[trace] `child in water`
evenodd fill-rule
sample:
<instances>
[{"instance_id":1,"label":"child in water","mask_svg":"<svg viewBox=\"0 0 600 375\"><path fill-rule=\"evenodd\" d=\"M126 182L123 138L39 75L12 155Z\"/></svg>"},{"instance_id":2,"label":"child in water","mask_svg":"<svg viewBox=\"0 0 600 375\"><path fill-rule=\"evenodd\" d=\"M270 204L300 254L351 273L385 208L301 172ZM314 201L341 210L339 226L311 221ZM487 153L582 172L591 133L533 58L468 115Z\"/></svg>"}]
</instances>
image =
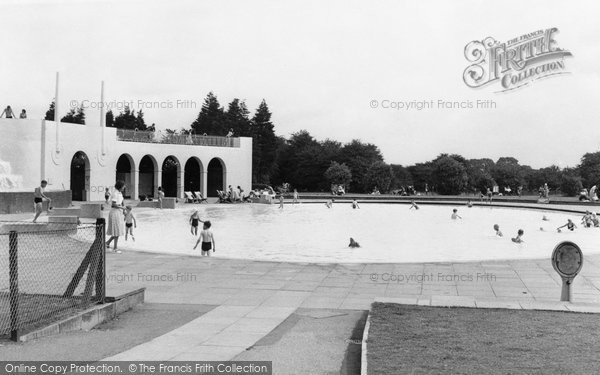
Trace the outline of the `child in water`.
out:
<instances>
[{"instance_id":1,"label":"child in water","mask_svg":"<svg viewBox=\"0 0 600 375\"><path fill-rule=\"evenodd\" d=\"M573 223L571 219L568 219L567 223L562 226L558 227L557 230L560 234L561 230L561 228L566 227L567 227L567 229L572 231L578 227Z\"/></svg>"},{"instance_id":2,"label":"child in water","mask_svg":"<svg viewBox=\"0 0 600 375\"><path fill-rule=\"evenodd\" d=\"M516 237L512 238L511 237L512 242L518 243L522 243L524 242L522 238L523 234L524 236L524 231L521 229L519 229Z\"/></svg>"},{"instance_id":3,"label":"child in water","mask_svg":"<svg viewBox=\"0 0 600 375\"><path fill-rule=\"evenodd\" d=\"M501 237L503 236L502 232L501 232L498 224L494 224L493 228L495 231L496 236Z\"/></svg>"},{"instance_id":4,"label":"child in water","mask_svg":"<svg viewBox=\"0 0 600 375\"><path fill-rule=\"evenodd\" d=\"M280 206L279 204L279 209L283 209L284 205L284 196L282 193L279 198L279 200Z\"/></svg>"},{"instance_id":5,"label":"child in water","mask_svg":"<svg viewBox=\"0 0 600 375\"><path fill-rule=\"evenodd\" d=\"M453 209L453 212L451 216L451 219L455 220L458 219L462 219L462 217L457 214L457 209Z\"/></svg>"},{"instance_id":6,"label":"child in water","mask_svg":"<svg viewBox=\"0 0 600 375\"><path fill-rule=\"evenodd\" d=\"M357 242L352 238L350 238L350 242L348 246L348 247L353 248L359 248L360 246L358 242Z\"/></svg>"},{"instance_id":7,"label":"child in water","mask_svg":"<svg viewBox=\"0 0 600 375\"><path fill-rule=\"evenodd\" d=\"M469 198L467 204L468 208L471 208L473 206L471 201Z\"/></svg>"},{"instance_id":8,"label":"child in water","mask_svg":"<svg viewBox=\"0 0 600 375\"><path fill-rule=\"evenodd\" d=\"M127 241L128 237L129 234L133 240L135 242L135 238L133 234L133 227L137 228L137 222L135 217L132 212L132 206L128 205L125 211L124 218L126 226L125 240Z\"/></svg>"},{"instance_id":9,"label":"child in water","mask_svg":"<svg viewBox=\"0 0 600 375\"><path fill-rule=\"evenodd\" d=\"M357 201L356 200L355 198L352 202L352 208L355 209L360 208Z\"/></svg>"},{"instance_id":10,"label":"child in water","mask_svg":"<svg viewBox=\"0 0 600 375\"><path fill-rule=\"evenodd\" d=\"M203 222L205 221L200 220L200 218L198 210L195 210L192 214L189 219L189 222L191 226L190 230L192 235L197 236L198 234L198 228L199 222L205 223Z\"/></svg>"},{"instance_id":11,"label":"child in water","mask_svg":"<svg viewBox=\"0 0 600 375\"><path fill-rule=\"evenodd\" d=\"M203 230L202 230L194 248L194 251L202 241L201 250L202 256L210 256L210 250L216 251L216 247L214 239L214 235L210 229L211 225L211 221L205 221L203 225Z\"/></svg>"},{"instance_id":12,"label":"child in water","mask_svg":"<svg viewBox=\"0 0 600 375\"><path fill-rule=\"evenodd\" d=\"M420 207L416 204L414 200L412 200L409 209L415 208L417 211L419 208Z\"/></svg>"},{"instance_id":13,"label":"child in water","mask_svg":"<svg viewBox=\"0 0 600 375\"><path fill-rule=\"evenodd\" d=\"M332 199L328 200L325 204L327 208L332 208L332 206L334 201L335 200Z\"/></svg>"}]
</instances>

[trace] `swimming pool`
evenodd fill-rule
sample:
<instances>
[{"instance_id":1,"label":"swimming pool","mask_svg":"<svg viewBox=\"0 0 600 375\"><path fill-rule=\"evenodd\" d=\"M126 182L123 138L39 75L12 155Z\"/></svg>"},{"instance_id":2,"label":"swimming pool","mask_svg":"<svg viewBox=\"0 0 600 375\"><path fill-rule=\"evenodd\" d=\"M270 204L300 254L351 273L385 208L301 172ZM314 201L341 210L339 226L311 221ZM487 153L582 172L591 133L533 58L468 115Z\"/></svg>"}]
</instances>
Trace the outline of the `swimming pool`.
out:
<instances>
[{"instance_id":1,"label":"swimming pool","mask_svg":"<svg viewBox=\"0 0 600 375\"><path fill-rule=\"evenodd\" d=\"M450 220L453 206L422 205L420 210L409 210L407 204L362 204L360 209L352 209L350 203L337 203L329 210L322 204L295 204L287 204L281 211L277 205L244 204L234 205L191 205L173 210L140 210L136 212L138 227L135 232L136 242L120 239L119 246L122 250L139 250L174 254L201 255L199 250L194 251L195 237L190 234L188 219L194 209L199 209L201 218L212 220L217 252L211 256L258 260L325 263L386 262L432 262L507 259L549 258L556 243L567 240L576 242L585 254L600 251L600 229L579 228L573 232L564 230L560 234L554 229L570 218L579 224L579 215L524 209L455 206L463 220ZM525 230L524 243L516 244L511 241L519 228ZM347 247L350 236L360 243L361 248L351 249ZM496 237L492 227L498 223L505 237ZM551 221L541 221L544 214Z\"/></svg>"}]
</instances>

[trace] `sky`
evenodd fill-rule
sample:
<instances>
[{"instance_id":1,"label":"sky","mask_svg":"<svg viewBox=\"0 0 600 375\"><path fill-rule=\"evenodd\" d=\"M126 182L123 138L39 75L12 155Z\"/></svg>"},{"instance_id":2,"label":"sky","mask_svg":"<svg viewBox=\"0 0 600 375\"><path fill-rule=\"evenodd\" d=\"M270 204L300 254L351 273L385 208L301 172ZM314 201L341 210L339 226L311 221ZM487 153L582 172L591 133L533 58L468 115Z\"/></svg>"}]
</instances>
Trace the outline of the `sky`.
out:
<instances>
[{"instance_id":1,"label":"sky","mask_svg":"<svg viewBox=\"0 0 600 375\"><path fill-rule=\"evenodd\" d=\"M144 111L146 123L156 123L157 128L187 128L196 117L207 93L212 90L224 107L234 98L244 99L253 112L264 98L272 111L276 134L288 137L303 128L319 140L334 139L343 142L358 139L379 145L386 162L407 165L427 161L442 153L457 153L469 158L514 156L522 163L538 168L551 165L576 166L584 153L599 151L600 83L597 66L600 59L600 25L597 21L600 5L593 1L508 1L498 2L430 0L373 1L335 0L270 1L260 0L190 1L163 0L81 1L53 1L3 0L0 15L0 33L4 34L0 94L0 106L10 105L18 112L25 107L30 118L42 118L54 96L56 71L60 73L59 110L62 115L74 105L85 104L88 126L99 126L100 81L105 81L105 101L117 113L124 102ZM499 93L499 84L473 89L464 84L463 72L470 64L463 54L467 43L492 36L502 43L526 33L554 27L560 29L555 38L558 46L574 54L565 60L566 74L535 81L521 89ZM477 104L477 100L494 102L494 108L439 108L439 101ZM431 108L404 110L390 108L393 102L433 101Z\"/></svg>"}]
</instances>

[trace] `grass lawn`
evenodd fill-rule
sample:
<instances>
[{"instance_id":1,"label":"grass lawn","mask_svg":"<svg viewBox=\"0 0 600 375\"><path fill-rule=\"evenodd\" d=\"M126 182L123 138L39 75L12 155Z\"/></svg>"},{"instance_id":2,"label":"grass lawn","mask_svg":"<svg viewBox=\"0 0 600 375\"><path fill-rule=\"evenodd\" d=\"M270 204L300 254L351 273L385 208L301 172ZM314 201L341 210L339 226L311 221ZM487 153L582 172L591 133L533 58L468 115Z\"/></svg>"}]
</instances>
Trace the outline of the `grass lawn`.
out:
<instances>
[{"instance_id":1,"label":"grass lawn","mask_svg":"<svg viewBox=\"0 0 600 375\"><path fill-rule=\"evenodd\" d=\"M383 374L571 374L600 374L600 314L590 314L521 310L428 307L393 304L375 303L372 308L368 342L368 375Z\"/></svg>"}]
</instances>

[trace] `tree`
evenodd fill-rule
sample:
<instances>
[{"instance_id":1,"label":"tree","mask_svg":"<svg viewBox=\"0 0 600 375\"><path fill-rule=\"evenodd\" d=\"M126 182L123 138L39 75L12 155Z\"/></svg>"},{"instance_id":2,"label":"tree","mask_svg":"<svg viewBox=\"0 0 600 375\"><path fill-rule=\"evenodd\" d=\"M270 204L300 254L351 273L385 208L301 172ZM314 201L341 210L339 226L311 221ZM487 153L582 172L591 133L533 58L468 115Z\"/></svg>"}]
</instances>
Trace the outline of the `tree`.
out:
<instances>
[{"instance_id":1,"label":"tree","mask_svg":"<svg viewBox=\"0 0 600 375\"><path fill-rule=\"evenodd\" d=\"M437 192L444 195L456 195L462 193L467 186L468 178L465 165L459 161L465 159L461 157L459 158L446 154L442 154L433 161L433 167L432 176Z\"/></svg>"},{"instance_id":2,"label":"tree","mask_svg":"<svg viewBox=\"0 0 600 375\"><path fill-rule=\"evenodd\" d=\"M105 126L108 127L114 127L114 115L111 109L106 112L105 119Z\"/></svg>"},{"instance_id":3,"label":"tree","mask_svg":"<svg viewBox=\"0 0 600 375\"><path fill-rule=\"evenodd\" d=\"M275 164L276 148L278 143L274 131L274 126L271 122L271 114L264 98L256 111L251 121L251 132L253 140L253 170L252 174L254 183L270 183L271 178L276 168Z\"/></svg>"},{"instance_id":4,"label":"tree","mask_svg":"<svg viewBox=\"0 0 600 375\"><path fill-rule=\"evenodd\" d=\"M119 113L114 120L114 127L121 129L135 130L137 124L137 120L135 116L135 112L131 110L129 106L125 106L122 112Z\"/></svg>"},{"instance_id":5,"label":"tree","mask_svg":"<svg viewBox=\"0 0 600 375\"><path fill-rule=\"evenodd\" d=\"M372 191L376 187L383 193L389 192L392 182L394 178L393 172L391 166L387 164L382 161L375 161L367 170L364 180L364 191Z\"/></svg>"},{"instance_id":6,"label":"tree","mask_svg":"<svg viewBox=\"0 0 600 375\"><path fill-rule=\"evenodd\" d=\"M431 191L435 191L435 186L432 186L433 176L432 178L433 170L433 162L430 161L425 163L418 163L412 166L407 167L407 169L411 175L413 182L415 190L425 191L425 185L428 184Z\"/></svg>"},{"instance_id":7,"label":"tree","mask_svg":"<svg viewBox=\"0 0 600 375\"><path fill-rule=\"evenodd\" d=\"M569 168L564 168L561 179L561 191L563 195L568 196L575 196L583 189L582 178L578 175L577 170Z\"/></svg>"},{"instance_id":8,"label":"tree","mask_svg":"<svg viewBox=\"0 0 600 375\"><path fill-rule=\"evenodd\" d=\"M55 101L52 101L50 105L48 110L46 111L45 118L43 119L50 121L54 121L55 111Z\"/></svg>"},{"instance_id":9,"label":"tree","mask_svg":"<svg viewBox=\"0 0 600 375\"><path fill-rule=\"evenodd\" d=\"M325 171L324 176L331 185L335 184L340 185L347 186L352 179L352 175L350 169L347 165L338 163L334 161L332 161L329 168Z\"/></svg>"},{"instance_id":10,"label":"tree","mask_svg":"<svg viewBox=\"0 0 600 375\"><path fill-rule=\"evenodd\" d=\"M500 157L492 170L492 176L496 183L501 187L509 186L512 190L516 190L520 186L524 185L525 181L522 175L521 167L519 164L518 160L512 157Z\"/></svg>"},{"instance_id":11,"label":"tree","mask_svg":"<svg viewBox=\"0 0 600 375\"><path fill-rule=\"evenodd\" d=\"M71 108L67 114L61 119L61 122L77 124L85 124L85 115L83 107L83 105L76 110L75 108Z\"/></svg>"},{"instance_id":12,"label":"tree","mask_svg":"<svg viewBox=\"0 0 600 375\"><path fill-rule=\"evenodd\" d=\"M391 166L394 177L391 188L393 189L397 189L401 187L413 186L413 180L411 175L407 168L403 167L402 165L392 164Z\"/></svg>"},{"instance_id":13,"label":"tree","mask_svg":"<svg viewBox=\"0 0 600 375\"><path fill-rule=\"evenodd\" d=\"M245 137L252 136L252 129L251 122L249 118L249 111L246 106L245 102L240 100L236 98L230 104L229 102L228 108L224 115L226 129L232 129L235 136L243 136Z\"/></svg>"},{"instance_id":14,"label":"tree","mask_svg":"<svg viewBox=\"0 0 600 375\"><path fill-rule=\"evenodd\" d=\"M383 157L380 151L376 145L360 142L362 141L356 139L344 145L340 151L338 162L344 163L350 168L353 177L350 186L350 190L357 192L366 192L365 187L369 185L365 182L365 177L369 168L376 162L383 162Z\"/></svg>"},{"instance_id":15,"label":"tree","mask_svg":"<svg viewBox=\"0 0 600 375\"><path fill-rule=\"evenodd\" d=\"M147 126L145 123L143 110L139 110L137 113L137 115L134 120L135 126L134 130L136 128L141 131L147 130Z\"/></svg>"},{"instance_id":16,"label":"tree","mask_svg":"<svg viewBox=\"0 0 600 375\"><path fill-rule=\"evenodd\" d=\"M592 153L588 153L584 154L578 167L579 172L583 185L589 187L596 185L600 183L600 152L596 152Z\"/></svg>"},{"instance_id":17,"label":"tree","mask_svg":"<svg viewBox=\"0 0 600 375\"><path fill-rule=\"evenodd\" d=\"M194 134L203 134L205 133L209 135L225 136L228 131L225 124L224 117L224 112L216 96L211 92L209 92L204 100L201 110L198 115L197 119L191 124Z\"/></svg>"},{"instance_id":18,"label":"tree","mask_svg":"<svg viewBox=\"0 0 600 375\"><path fill-rule=\"evenodd\" d=\"M492 171L495 164L491 159L484 158L482 159L471 159L466 162L466 170L468 177L468 189L471 191L485 192L487 188L491 188L495 183L492 176Z\"/></svg>"}]
</instances>

